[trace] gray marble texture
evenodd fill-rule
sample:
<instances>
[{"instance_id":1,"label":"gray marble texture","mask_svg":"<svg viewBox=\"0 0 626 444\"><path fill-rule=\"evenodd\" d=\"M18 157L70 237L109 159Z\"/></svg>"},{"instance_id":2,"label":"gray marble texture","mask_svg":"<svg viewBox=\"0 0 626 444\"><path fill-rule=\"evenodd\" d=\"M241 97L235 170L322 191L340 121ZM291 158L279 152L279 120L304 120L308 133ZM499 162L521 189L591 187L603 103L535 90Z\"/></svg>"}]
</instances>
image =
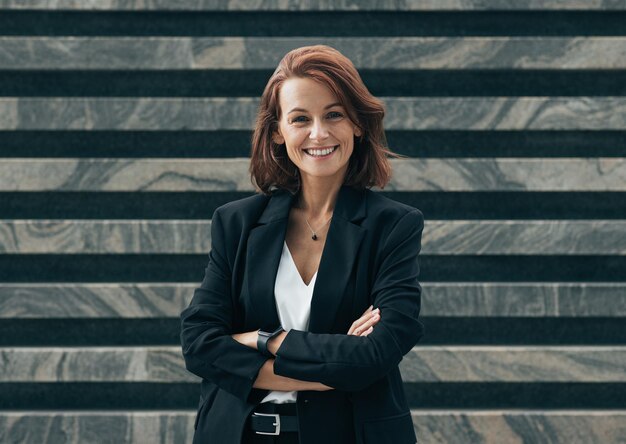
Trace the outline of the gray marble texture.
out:
<instances>
[{"instance_id":1,"label":"gray marble texture","mask_svg":"<svg viewBox=\"0 0 626 444\"><path fill-rule=\"evenodd\" d=\"M412 410L414 426L419 444L605 444L617 444L626 442L626 412L619 410L592 410L588 411L572 410L493 410Z\"/></svg>"},{"instance_id":2,"label":"gray marble texture","mask_svg":"<svg viewBox=\"0 0 626 444\"><path fill-rule=\"evenodd\" d=\"M182 69L186 70L229 69L275 69L282 57L293 48L324 43L337 49L350 58L358 69L398 69L403 70L426 69L553 69L557 70L580 69L624 69L626 65L626 37L494 37L276 37L27 37L0 37L0 69L105 70L147 70Z\"/></svg>"},{"instance_id":3,"label":"gray marble texture","mask_svg":"<svg viewBox=\"0 0 626 444\"><path fill-rule=\"evenodd\" d=\"M81 98L28 98L0 97L0 130L252 130L260 99L250 97L236 98L108 98L85 97ZM623 130L626 126L626 97L379 97L386 105L385 128L397 130Z\"/></svg>"},{"instance_id":4,"label":"gray marble texture","mask_svg":"<svg viewBox=\"0 0 626 444\"><path fill-rule=\"evenodd\" d=\"M418 346L406 355L400 365L404 382L601 382L626 383L626 346ZM198 377L185 370L181 347L152 346L133 347L0 347L0 383L28 382L167 382L174 383L199 381Z\"/></svg>"},{"instance_id":5,"label":"gray marble texture","mask_svg":"<svg viewBox=\"0 0 626 444\"><path fill-rule=\"evenodd\" d=\"M202 254L210 251L210 222L199 220L38 220L0 220L0 253L7 254L53 253L63 254ZM435 255L555 255L584 255L601 254L626 255L626 220L484 220L450 221L426 220L422 238L422 254Z\"/></svg>"},{"instance_id":6,"label":"gray marble texture","mask_svg":"<svg viewBox=\"0 0 626 444\"><path fill-rule=\"evenodd\" d=\"M199 381L199 378L186 370L182 356L181 347L150 346L132 347L121 347L32 347L14 348L8 347L0 348L0 381L5 382L169 382L190 382Z\"/></svg>"},{"instance_id":7,"label":"gray marble texture","mask_svg":"<svg viewBox=\"0 0 626 444\"><path fill-rule=\"evenodd\" d=\"M626 317L626 283L493 283L455 282L449 283L423 282L421 316L466 317ZM0 283L0 319L93 318L176 318L189 303L194 291L201 283Z\"/></svg>"},{"instance_id":8,"label":"gray marble texture","mask_svg":"<svg viewBox=\"0 0 626 444\"><path fill-rule=\"evenodd\" d=\"M248 170L250 158L188 158L5 158L0 160L0 191L162 191L166 192L195 191L232 191L255 192ZM383 191L621 191L626 191L626 158L609 157L591 158L417 158L391 159L393 176Z\"/></svg>"},{"instance_id":9,"label":"gray marble texture","mask_svg":"<svg viewBox=\"0 0 626 444\"><path fill-rule=\"evenodd\" d=\"M8 319L17 318L29 319L50 318L64 319L71 318L169 318L178 317L183 309L189 304L195 288L199 287L200 283L164 283L4 283L0 284L0 318Z\"/></svg>"},{"instance_id":10,"label":"gray marble texture","mask_svg":"<svg viewBox=\"0 0 626 444\"><path fill-rule=\"evenodd\" d=\"M626 10L626 4L621 0L449 0L304 0L300 1L290 0L122 0L0 0L0 8L4 9L83 10L170 10L242 11L273 10L307 11L324 10L332 11L387 10L421 11L440 10L461 11L470 10Z\"/></svg>"},{"instance_id":11,"label":"gray marble texture","mask_svg":"<svg viewBox=\"0 0 626 444\"><path fill-rule=\"evenodd\" d=\"M597 382L626 382L626 346L439 346L421 346L417 345L404 358L400 365L404 382Z\"/></svg>"},{"instance_id":12,"label":"gray marble texture","mask_svg":"<svg viewBox=\"0 0 626 444\"><path fill-rule=\"evenodd\" d=\"M51 411L31 412L0 412L0 442L15 444L171 444L189 444L193 438L195 412L184 411L79 411L55 412Z\"/></svg>"},{"instance_id":13,"label":"gray marble texture","mask_svg":"<svg viewBox=\"0 0 626 444\"><path fill-rule=\"evenodd\" d=\"M626 317L626 285L621 283L479 283L468 282L448 283L431 283L423 283L421 316L499 317Z\"/></svg>"},{"instance_id":14,"label":"gray marble texture","mask_svg":"<svg viewBox=\"0 0 626 444\"><path fill-rule=\"evenodd\" d=\"M626 411L620 410L446 410L426 410L415 409L411 411L415 430L419 444L468 444L468 437L473 443L490 444L602 444L626 442ZM0 412L0 442L27 444L64 444L103 443L99 439L105 431L110 439L106 443L117 444L143 443L158 444L188 444L191 440L196 411L100 411L78 412L26 412L10 411Z\"/></svg>"}]
</instances>

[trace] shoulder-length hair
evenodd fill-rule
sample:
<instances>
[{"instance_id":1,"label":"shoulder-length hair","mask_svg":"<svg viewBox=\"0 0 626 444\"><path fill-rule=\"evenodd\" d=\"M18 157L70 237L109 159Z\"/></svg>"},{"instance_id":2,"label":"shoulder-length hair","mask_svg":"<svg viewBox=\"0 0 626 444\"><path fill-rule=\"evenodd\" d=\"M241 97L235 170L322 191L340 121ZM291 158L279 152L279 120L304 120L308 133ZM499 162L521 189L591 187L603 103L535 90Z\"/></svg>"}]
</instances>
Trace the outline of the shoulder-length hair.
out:
<instances>
[{"instance_id":1,"label":"shoulder-length hair","mask_svg":"<svg viewBox=\"0 0 626 444\"><path fill-rule=\"evenodd\" d=\"M390 181L392 173L391 165L387 157L407 157L394 153L388 149L383 124L385 109L383 102L372 95L363 82L352 62L336 49L325 45L315 45L294 49L285 55L269 80L263 92L258 110L251 146L251 158L249 170L253 186L268 196L276 189L286 189L295 194L300 188L300 173L298 168L288 157L285 144L276 144L272 139L272 135L277 129L281 114L279 103L279 94L281 86L287 79L295 77L309 78L322 84L330 89L344 107L349 117L361 130L361 135L354 138L354 148L343 183L358 189L369 188L375 185L382 188Z\"/></svg>"}]
</instances>

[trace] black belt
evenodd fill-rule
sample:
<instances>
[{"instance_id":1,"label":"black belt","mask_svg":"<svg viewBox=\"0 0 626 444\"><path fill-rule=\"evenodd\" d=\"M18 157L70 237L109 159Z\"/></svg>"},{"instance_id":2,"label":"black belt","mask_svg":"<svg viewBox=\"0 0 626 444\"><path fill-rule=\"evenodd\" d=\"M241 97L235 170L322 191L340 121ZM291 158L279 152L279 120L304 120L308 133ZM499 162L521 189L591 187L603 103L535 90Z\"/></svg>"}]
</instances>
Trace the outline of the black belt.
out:
<instances>
[{"instance_id":1,"label":"black belt","mask_svg":"<svg viewBox=\"0 0 626 444\"><path fill-rule=\"evenodd\" d=\"M254 411L250 417L250 427L256 434L277 435L284 432L297 432L299 431L297 415L288 415L277 413ZM295 405L290 406L278 405L269 406L268 403L264 403L262 408L258 408L257 410L273 410L277 412L283 411L287 409L291 410L295 409Z\"/></svg>"}]
</instances>

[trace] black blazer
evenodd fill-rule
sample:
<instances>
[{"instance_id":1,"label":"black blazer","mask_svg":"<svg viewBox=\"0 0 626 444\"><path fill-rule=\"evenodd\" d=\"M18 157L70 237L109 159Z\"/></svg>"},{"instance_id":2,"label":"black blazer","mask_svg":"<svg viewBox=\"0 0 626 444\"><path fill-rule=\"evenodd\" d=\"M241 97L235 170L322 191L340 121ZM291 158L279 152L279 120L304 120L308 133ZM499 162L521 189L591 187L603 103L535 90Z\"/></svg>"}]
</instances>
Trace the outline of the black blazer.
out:
<instances>
[{"instance_id":1,"label":"black blazer","mask_svg":"<svg viewBox=\"0 0 626 444\"><path fill-rule=\"evenodd\" d=\"M369 189L359 190L344 185L340 189L329 228L313 292L308 331L290 330L277 353L274 370L276 374L301 380L320 382L336 389L327 391L298 391L297 404L302 444L327 444L372 443L414 444L416 438L398 364L424 334L423 324L418 320L421 303L418 255L420 251L424 218L420 210L395 201ZM212 219L209 260L201 286L195 290L190 305L181 312L181 342L187 370L203 378L193 443L240 444L246 418L270 391L252 387L261 367L267 359L256 350L238 343L229 335L261 328L269 332L280 325L274 297L274 285L286 233L289 211L294 199L287 190L278 190L271 197L259 194L228 203L216 209ZM381 310L381 319L366 338L347 334L350 326L372 304Z\"/></svg>"}]
</instances>

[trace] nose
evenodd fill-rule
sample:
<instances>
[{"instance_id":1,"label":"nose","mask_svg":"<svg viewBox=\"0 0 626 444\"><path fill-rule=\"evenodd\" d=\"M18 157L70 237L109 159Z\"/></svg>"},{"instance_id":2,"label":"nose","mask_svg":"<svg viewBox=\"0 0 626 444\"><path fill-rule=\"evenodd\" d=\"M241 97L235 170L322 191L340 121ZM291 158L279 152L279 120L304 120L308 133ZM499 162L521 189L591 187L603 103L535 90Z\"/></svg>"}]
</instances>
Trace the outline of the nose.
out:
<instances>
[{"instance_id":1,"label":"nose","mask_svg":"<svg viewBox=\"0 0 626 444\"><path fill-rule=\"evenodd\" d=\"M328 136L328 132L324 122L319 120L315 119L313 121L309 138L313 140L325 140Z\"/></svg>"}]
</instances>

